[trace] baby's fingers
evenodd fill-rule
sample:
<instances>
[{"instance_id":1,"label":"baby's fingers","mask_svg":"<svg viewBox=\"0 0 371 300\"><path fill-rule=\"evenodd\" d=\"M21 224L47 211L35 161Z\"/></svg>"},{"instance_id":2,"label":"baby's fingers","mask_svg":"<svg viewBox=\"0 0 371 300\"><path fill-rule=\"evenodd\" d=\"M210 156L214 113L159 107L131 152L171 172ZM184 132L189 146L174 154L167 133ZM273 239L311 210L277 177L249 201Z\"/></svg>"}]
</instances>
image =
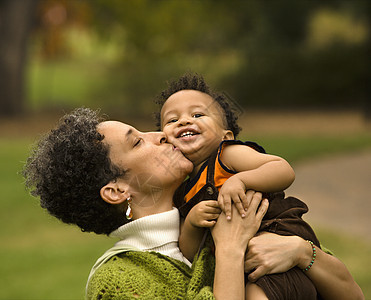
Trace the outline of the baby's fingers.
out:
<instances>
[{"instance_id":1,"label":"baby's fingers","mask_svg":"<svg viewBox=\"0 0 371 300\"><path fill-rule=\"evenodd\" d=\"M236 207L238 211L241 216L241 217L245 217L246 214L245 209L242 202L241 203L240 195L237 194L232 197L233 202Z\"/></svg>"},{"instance_id":2,"label":"baby's fingers","mask_svg":"<svg viewBox=\"0 0 371 300\"><path fill-rule=\"evenodd\" d=\"M222 207L222 209L226 215L227 220L231 220L231 200L230 196L226 195L226 196L219 195L218 203L220 201L222 204L223 202L221 209Z\"/></svg>"},{"instance_id":3,"label":"baby's fingers","mask_svg":"<svg viewBox=\"0 0 371 300\"><path fill-rule=\"evenodd\" d=\"M223 199L223 196L220 194L219 194L217 202L218 202L218 205L220 209L224 212L225 210Z\"/></svg>"},{"instance_id":4,"label":"baby's fingers","mask_svg":"<svg viewBox=\"0 0 371 300\"><path fill-rule=\"evenodd\" d=\"M218 208L210 207L209 209L205 210L205 214L208 215L212 215L218 217L219 217L219 216L222 211L218 206Z\"/></svg>"},{"instance_id":5,"label":"baby's fingers","mask_svg":"<svg viewBox=\"0 0 371 300\"><path fill-rule=\"evenodd\" d=\"M247 211L248 208L250 203L251 199L248 198L244 192L240 194L240 199L241 199L244 210Z\"/></svg>"},{"instance_id":6,"label":"baby's fingers","mask_svg":"<svg viewBox=\"0 0 371 300\"><path fill-rule=\"evenodd\" d=\"M216 224L216 220L203 220L200 225L201 225L200 227L210 228L214 226Z\"/></svg>"},{"instance_id":7,"label":"baby's fingers","mask_svg":"<svg viewBox=\"0 0 371 300\"><path fill-rule=\"evenodd\" d=\"M206 205L209 209L218 210L220 211L221 207L220 209L220 205L218 201L212 200L204 200L204 201Z\"/></svg>"},{"instance_id":8,"label":"baby's fingers","mask_svg":"<svg viewBox=\"0 0 371 300\"><path fill-rule=\"evenodd\" d=\"M244 199L246 200L243 200L245 209L246 211L247 209L250 205L253 197L255 193L255 191L253 190L249 190L245 192Z\"/></svg>"},{"instance_id":9,"label":"baby's fingers","mask_svg":"<svg viewBox=\"0 0 371 300\"><path fill-rule=\"evenodd\" d=\"M220 213L220 212L216 213L209 213L205 214L205 220L215 220L219 217Z\"/></svg>"}]
</instances>

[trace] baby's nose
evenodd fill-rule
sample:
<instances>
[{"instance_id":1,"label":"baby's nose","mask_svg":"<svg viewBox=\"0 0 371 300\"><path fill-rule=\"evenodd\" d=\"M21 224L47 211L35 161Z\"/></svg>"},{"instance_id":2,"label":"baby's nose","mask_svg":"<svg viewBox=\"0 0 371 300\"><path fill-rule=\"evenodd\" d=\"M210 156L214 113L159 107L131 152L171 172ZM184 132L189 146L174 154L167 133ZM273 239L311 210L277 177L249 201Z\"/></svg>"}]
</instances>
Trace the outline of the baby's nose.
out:
<instances>
[{"instance_id":1,"label":"baby's nose","mask_svg":"<svg viewBox=\"0 0 371 300\"><path fill-rule=\"evenodd\" d=\"M191 124L192 121L190 120L192 119L186 116L184 116L179 119L179 124L182 125Z\"/></svg>"}]
</instances>

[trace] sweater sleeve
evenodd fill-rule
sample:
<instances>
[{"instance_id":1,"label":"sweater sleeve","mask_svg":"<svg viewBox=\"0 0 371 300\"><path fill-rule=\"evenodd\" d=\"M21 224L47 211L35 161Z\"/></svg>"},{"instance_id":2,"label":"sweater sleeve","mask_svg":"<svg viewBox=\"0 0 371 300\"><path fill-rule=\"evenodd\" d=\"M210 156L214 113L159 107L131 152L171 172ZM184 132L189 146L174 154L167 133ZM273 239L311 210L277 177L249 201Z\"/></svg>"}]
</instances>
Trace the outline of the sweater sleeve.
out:
<instances>
[{"instance_id":1,"label":"sweater sleeve","mask_svg":"<svg viewBox=\"0 0 371 300\"><path fill-rule=\"evenodd\" d=\"M214 255L211 252L210 248L206 247L202 249L199 255L194 261L192 267L192 276L188 285L187 291L185 299L195 299L204 300L215 299L212 289L214 279L215 261Z\"/></svg>"}]
</instances>

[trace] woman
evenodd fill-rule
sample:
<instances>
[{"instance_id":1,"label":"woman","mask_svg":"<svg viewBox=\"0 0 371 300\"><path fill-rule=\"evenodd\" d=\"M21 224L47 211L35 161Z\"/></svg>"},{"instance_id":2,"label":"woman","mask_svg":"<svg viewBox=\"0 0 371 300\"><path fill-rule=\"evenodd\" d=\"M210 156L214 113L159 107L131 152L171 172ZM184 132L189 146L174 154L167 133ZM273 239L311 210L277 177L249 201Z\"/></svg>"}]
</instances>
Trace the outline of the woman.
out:
<instances>
[{"instance_id":1,"label":"woman","mask_svg":"<svg viewBox=\"0 0 371 300\"><path fill-rule=\"evenodd\" d=\"M149 298L160 295L165 299L181 298L196 299L213 299L213 293L216 299L244 299L244 250L249 240L251 247L245 263L248 270L256 268L257 275L296 266L307 266L313 257L306 247L285 250L291 259L275 260L267 266L273 266L271 270L260 263L263 259L252 250L260 244L259 237L251 239L257 230L268 205L264 200L259 207L261 194L248 192L253 202L246 218L233 217L231 222L226 220L225 215L221 214L212 234L215 244L215 275L213 275L213 258L206 247L195 261L191 269L177 246L179 215L172 207L172 197L175 190L192 168L192 164L174 147L167 143L162 132L143 133L128 125L119 122L99 120L96 113L88 109L78 109L65 117L58 126L42 139L27 162L24 173L27 185L33 189L32 193L40 198L41 206L64 222L78 225L82 230L119 237L121 240L113 251L117 251L92 274L87 291L87 298L108 298L117 297L121 299ZM351 291L351 299L362 298L362 294L346 269L339 261L321 253L311 269L307 272L321 294L327 289L340 289L342 296ZM333 268L340 268L345 275L346 289L339 285L335 286L333 282L342 282L338 274L329 271L329 265ZM336 291L331 291L327 299L335 299ZM324 273L316 275L315 269L323 269Z\"/></svg>"}]
</instances>

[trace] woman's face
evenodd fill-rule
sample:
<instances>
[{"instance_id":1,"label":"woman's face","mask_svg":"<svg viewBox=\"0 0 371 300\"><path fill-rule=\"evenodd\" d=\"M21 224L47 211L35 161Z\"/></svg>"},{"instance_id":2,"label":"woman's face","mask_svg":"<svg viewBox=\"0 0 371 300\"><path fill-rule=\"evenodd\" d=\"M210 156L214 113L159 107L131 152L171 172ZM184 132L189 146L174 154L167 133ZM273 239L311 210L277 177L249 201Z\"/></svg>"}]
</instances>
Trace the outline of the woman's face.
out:
<instances>
[{"instance_id":1,"label":"woman's face","mask_svg":"<svg viewBox=\"0 0 371 300\"><path fill-rule=\"evenodd\" d=\"M132 192L139 192L142 194L154 194L158 189L167 190L175 190L192 170L193 166L191 162L185 158L179 149L166 142L165 134L161 132L141 132L129 125L115 121L108 121L98 124L98 131L104 135L104 142L109 145L109 155L112 162L125 171L125 179L129 184Z\"/></svg>"}]
</instances>

